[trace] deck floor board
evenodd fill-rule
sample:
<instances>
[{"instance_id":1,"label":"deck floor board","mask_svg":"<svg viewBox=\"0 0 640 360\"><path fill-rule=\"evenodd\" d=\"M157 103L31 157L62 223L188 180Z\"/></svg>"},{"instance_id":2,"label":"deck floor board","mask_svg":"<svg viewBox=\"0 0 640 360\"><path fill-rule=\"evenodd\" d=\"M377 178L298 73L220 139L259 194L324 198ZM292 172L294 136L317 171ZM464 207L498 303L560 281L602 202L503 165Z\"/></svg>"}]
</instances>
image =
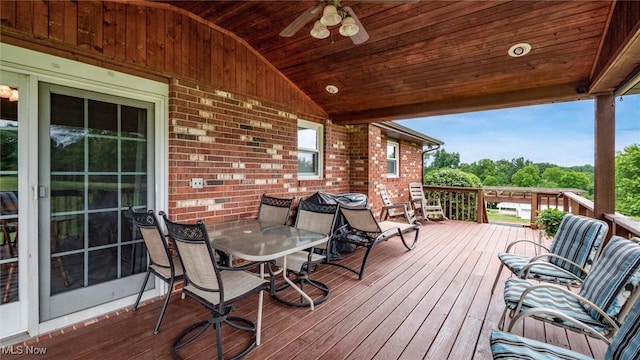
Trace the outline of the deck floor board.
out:
<instances>
[{"instance_id":1,"label":"deck floor board","mask_svg":"<svg viewBox=\"0 0 640 360\"><path fill-rule=\"evenodd\" d=\"M338 267L323 265L312 277L327 284L331 290L330 298L311 312L308 308L293 308L281 304L264 294L262 344L251 352L245 359L381 359L490 359L489 334L497 326L504 307L502 299L503 281L510 275L504 270L493 295L490 290L500 265L495 253L503 250L509 242L519 239L537 240L538 233L528 228L452 221L423 223L417 248L408 252L397 238L380 243L372 251L363 280L359 281L354 274ZM159 299L148 300L135 312L128 308L109 318L39 342L36 346L48 348L45 358L85 359L94 358L143 359L171 359L171 345L178 334L191 324L206 318L208 314L202 306L175 293L172 297L159 334L153 335L152 330L163 302ZM606 350L605 342L531 320L514 329L515 333L573 349L601 360ZM186 359L207 359L215 357L215 339L212 331L179 352ZM257 296L239 301L233 314L255 321L257 312ZM247 340L226 327L222 333L226 356L231 354ZM360 249L352 253L342 254L341 263L357 268L364 251ZM532 255L531 248L519 245L516 251ZM28 357L2 355L3 359L24 358ZM297 296L282 294L290 300Z\"/></svg>"}]
</instances>

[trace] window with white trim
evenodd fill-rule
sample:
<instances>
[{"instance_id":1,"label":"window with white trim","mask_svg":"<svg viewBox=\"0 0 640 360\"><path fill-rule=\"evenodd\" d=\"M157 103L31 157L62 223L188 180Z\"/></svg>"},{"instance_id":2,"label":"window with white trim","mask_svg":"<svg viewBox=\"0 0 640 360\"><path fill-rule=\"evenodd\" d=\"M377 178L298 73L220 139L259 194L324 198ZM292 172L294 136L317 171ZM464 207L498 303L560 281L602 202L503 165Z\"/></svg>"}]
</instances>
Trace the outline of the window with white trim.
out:
<instances>
[{"instance_id":1,"label":"window with white trim","mask_svg":"<svg viewBox=\"0 0 640 360\"><path fill-rule=\"evenodd\" d=\"M391 140L387 140L387 177L399 177L399 146L398 142Z\"/></svg>"},{"instance_id":2,"label":"window with white trim","mask_svg":"<svg viewBox=\"0 0 640 360\"><path fill-rule=\"evenodd\" d=\"M298 122L298 178L317 179L322 178L322 168L323 148L322 144L323 138L323 126L324 125L299 119Z\"/></svg>"}]
</instances>

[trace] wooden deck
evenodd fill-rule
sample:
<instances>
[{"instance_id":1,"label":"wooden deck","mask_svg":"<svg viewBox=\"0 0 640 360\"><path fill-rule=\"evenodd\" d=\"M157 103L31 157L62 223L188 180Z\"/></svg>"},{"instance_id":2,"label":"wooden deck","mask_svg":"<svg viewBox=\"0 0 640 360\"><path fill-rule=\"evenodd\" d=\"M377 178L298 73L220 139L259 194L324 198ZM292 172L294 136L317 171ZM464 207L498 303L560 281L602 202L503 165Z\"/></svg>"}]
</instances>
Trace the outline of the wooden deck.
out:
<instances>
[{"instance_id":1,"label":"wooden deck","mask_svg":"<svg viewBox=\"0 0 640 360\"><path fill-rule=\"evenodd\" d=\"M501 283L491 298L491 287L499 265L496 255L510 241L523 238L536 239L538 233L528 228L450 221L429 223L422 226L418 245L414 251L407 251L397 238L381 243L373 251L363 280L358 281L355 276L338 267L324 266L314 274L315 278L328 284L332 291L329 300L312 311L307 308L293 308L284 306L265 296L262 343L248 355L247 359L458 359L491 359L488 338L491 329L495 329L503 308ZM191 324L207 317L207 311L190 299L181 300L178 294L173 295L159 335L153 335L152 331L161 305L160 301L151 301L136 312L126 311L105 320L32 345L46 349L46 355L37 358L80 359L84 358L153 359L171 359L171 343L178 333ZM530 321L516 330L519 334L567 347L602 360L606 349L606 343L538 322ZM211 333L180 351L186 359L202 359L215 357L215 338ZM251 297L237 306L235 314L255 320L257 297ZM225 351L232 351L243 339L229 331L224 333ZM344 256L343 262L357 264L363 253L359 251ZM20 356L3 356L4 360Z\"/></svg>"}]
</instances>

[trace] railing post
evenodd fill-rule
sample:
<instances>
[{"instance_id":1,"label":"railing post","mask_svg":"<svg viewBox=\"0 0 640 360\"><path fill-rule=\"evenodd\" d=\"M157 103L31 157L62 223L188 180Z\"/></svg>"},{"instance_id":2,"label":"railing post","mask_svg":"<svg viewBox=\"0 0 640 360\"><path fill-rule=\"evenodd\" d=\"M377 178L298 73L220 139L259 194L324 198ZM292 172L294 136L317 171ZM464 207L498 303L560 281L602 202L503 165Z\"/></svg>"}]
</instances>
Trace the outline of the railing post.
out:
<instances>
[{"instance_id":1,"label":"railing post","mask_svg":"<svg viewBox=\"0 0 640 360\"><path fill-rule=\"evenodd\" d=\"M476 198L476 213L477 223L486 223L487 221L485 217L486 215L486 207L484 199L484 194L483 190L480 188L476 190L477 195Z\"/></svg>"},{"instance_id":2,"label":"railing post","mask_svg":"<svg viewBox=\"0 0 640 360\"><path fill-rule=\"evenodd\" d=\"M536 192L532 192L531 195L531 205L530 220L530 224L531 228L536 229L537 229L537 215L539 204L538 197L538 193Z\"/></svg>"}]
</instances>

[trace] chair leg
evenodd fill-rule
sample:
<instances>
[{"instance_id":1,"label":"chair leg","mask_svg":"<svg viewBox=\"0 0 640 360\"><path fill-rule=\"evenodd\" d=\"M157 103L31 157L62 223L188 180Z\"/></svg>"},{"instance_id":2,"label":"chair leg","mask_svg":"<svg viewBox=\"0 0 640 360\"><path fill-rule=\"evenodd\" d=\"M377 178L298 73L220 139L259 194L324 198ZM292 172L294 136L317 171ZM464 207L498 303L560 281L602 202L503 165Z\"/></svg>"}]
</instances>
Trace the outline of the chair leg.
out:
<instances>
[{"instance_id":1,"label":"chair leg","mask_svg":"<svg viewBox=\"0 0 640 360\"><path fill-rule=\"evenodd\" d=\"M498 324L498 329L502 331L504 330L505 321L506 321L507 314L510 310L505 304L505 308L501 316L500 320Z\"/></svg>"},{"instance_id":2,"label":"chair leg","mask_svg":"<svg viewBox=\"0 0 640 360\"><path fill-rule=\"evenodd\" d=\"M261 333L262 315L263 299L263 295L264 291L260 291L259 293L258 308L257 314L256 329L256 344L258 347L261 343Z\"/></svg>"},{"instance_id":3,"label":"chair leg","mask_svg":"<svg viewBox=\"0 0 640 360\"><path fill-rule=\"evenodd\" d=\"M158 334L159 333L159 329L169 302L175 280L176 279L172 277L169 283L169 286L167 294L165 295L165 299L156 326L154 330L154 334Z\"/></svg>"},{"instance_id":4,"label":"chair leg","mask_svg":"<svg viewBox=\"0 0 640 360\"><path fill-rule=\"evenodd\" d=\"M217 351L218 359L223 359L222 338L221 325L223 324L220 322L213 324L215 330L217 347Z\"/></svg>"},{"instance_id":5,"label":"chair leg","mask_svg":"<svg viewBox=\"0 0 640 360\"><path fill-rule=\"evenodd\" d=\"M375 242L373 242L369 245L371 246L368 246L364 256L360 271L358 274L358 279L361 280L363 279L366 263L367 261L370 253L375 244Z\"/></svg>"},{"instance_id":6,"label":"chair leg","mask_svg":"<svg viewBox=\"0 0 640 360\"><path fill-rule=\"evenodd\" d=\"M140 290L137 298L133 306L133 311L136 311L140 301L145 288L147 283L150 276L150 270L148 269L144 280L142 286Z\"/></svg>"},{"instance_id":7,"label":"chair leg","mask_svg":"<svg viewBox=\"0 0 640 360\"><path fill-rule=\"evenodd\" d=\"M492 295L493 295L498 282L500 278L500 276L504 266L504 263L501 263L500 267L498 271L492 287L491 294Z\"/></svg>"},{"instance_id":8,"label":"chair leg","mask_svg":"<svg viewBox=\"0 0 640 360\"><path fill-rule=\"evenodd\" d=\"M415 248L417 243L419 233L419 229L418 227L415 231L415 235L413 241L411 245L408 245L405 239L403 234L399 230L399 235L404 246L409 250L411 250Z\"/></svg>"}]
</instances>

